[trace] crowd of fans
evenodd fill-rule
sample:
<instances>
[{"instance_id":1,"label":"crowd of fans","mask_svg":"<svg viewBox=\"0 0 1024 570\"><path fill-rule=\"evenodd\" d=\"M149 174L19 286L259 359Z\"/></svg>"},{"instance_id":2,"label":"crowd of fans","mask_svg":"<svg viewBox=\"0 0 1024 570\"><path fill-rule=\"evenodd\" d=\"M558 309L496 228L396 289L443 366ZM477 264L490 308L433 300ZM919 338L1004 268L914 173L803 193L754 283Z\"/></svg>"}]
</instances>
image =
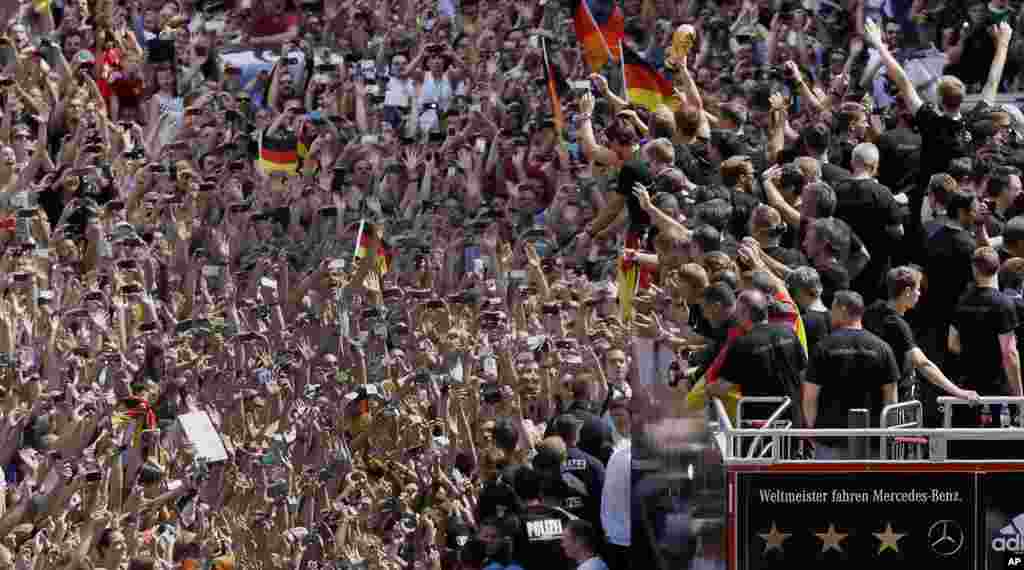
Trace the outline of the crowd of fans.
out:
<instances>
[{"instance_id":1,"label":"crowd of fans","mask_svg":"<svg viewBox=\"0 0 1024 570\"><path fill-rule=\"evenodd\" d=\"M668 450L701 437L709 397L722 398L731 412L740 396L791 396L797 426L844 428L848 411L912 399L922 400L926 425L939 425L935 396L1022 395L1017 329L1024 324L1024 114L1001 101L1017 85L1023 57L1015 1L932 4L926 1L624 0L625 44L675 85L661 106L631 105L618 61L591 71L572 26L577 7L552 1L344 0L11 0L0 2L0 401L1 433L0 566L22 568L338 568L351 570L725 568L716 534L694 530L678 497L638 511L632 489L646 476L631 449ZM955 424L997 426L1017 421L997 407L958 407ZM802 451L820 458L846 457L843 441L818 438Z\"/></svg>"}]
</instances>

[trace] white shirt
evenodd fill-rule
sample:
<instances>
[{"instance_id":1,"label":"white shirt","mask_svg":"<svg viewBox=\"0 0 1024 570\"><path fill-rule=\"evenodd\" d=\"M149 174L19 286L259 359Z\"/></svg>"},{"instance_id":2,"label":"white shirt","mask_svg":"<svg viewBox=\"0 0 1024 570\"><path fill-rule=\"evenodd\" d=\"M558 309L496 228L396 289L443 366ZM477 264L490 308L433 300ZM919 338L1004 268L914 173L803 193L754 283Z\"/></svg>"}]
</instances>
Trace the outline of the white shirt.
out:
<instances>
[{"instance_id":1,"label":"white shirt","mask_svg":"<svg viewBox=\"0 0 1024 570\"><path fill-rule=\"evenodd\" d=\"M411 80L405 79L401 79L394 77L390 77L386 86L384 104L384 106L409 107L411 98L414 93L414 88Z\"/></svg>"},{"instance_id":2,"label":"white shirt","mask_svg":"<svg viewBox=\"0 0 1024 570\"><path fill-rule=\"evenodd\" d=\"M595 556L590 558L579 564L576 570L608 570L606 563L600 558Z\"/></svg>"},{"instance_id":3,"label":"white shirt","mask_svg":"<svg viewBox=\"0 0 1024 570\"><path fill-rule=\"evenodd\" d=\"M440 109L446 110L453 93L452 87L446 73L442 73L439 79L436 79L432 72L426 72L424 79L419 101L421 111L426 103L436 103Z\"/></svg>"},{"instance_id":4,"label":"white shirt","mask_svg":"<svg viewBox=\"0 0 1024 570\"><path fill-rule=\"evenodd\" d=\"M615 545L628 547L631 543L631 444L627 444L614 451L607 465L601 503L601 523L605 530L608 542Z\"/></svg>"}]
</instances>

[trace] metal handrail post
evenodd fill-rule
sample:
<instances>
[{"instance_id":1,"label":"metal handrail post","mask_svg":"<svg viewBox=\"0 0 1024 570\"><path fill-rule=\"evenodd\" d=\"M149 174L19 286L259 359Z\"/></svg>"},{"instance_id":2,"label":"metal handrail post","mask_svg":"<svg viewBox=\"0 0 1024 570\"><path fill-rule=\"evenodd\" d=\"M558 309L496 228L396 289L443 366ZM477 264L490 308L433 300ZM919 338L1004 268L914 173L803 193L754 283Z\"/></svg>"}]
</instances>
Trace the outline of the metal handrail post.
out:
<instances>
[{"instance_id":1,"label":"metal handrail post","mask_svg":"<svg viewBox=\"0 0 1024 570\"><path fill-rule=\"evenodd\" d=\"M734 439L733 433L735 428L733 426L723 402L718 397L711 397L712 405L718 416L720 429L725 435L726 440L725 459L729 460L733 459L734 455L733 443Z\"/></svg>"},{"instance_id":2,"label":"metal handrail post","mask_svg":"<svg viewBox=\"0 0 1024 570\"><path fill-rule=\"evenodd\" d=\"M765 424L761 429L771 427L774 423L792 405L792 400L788 397L784 397L779 406L765 422ZM757 446L762 441L762 437L758 436L754 440L747 455L748 458L752 458L753 453ZM776 454L779 450L778 446L776 448ZM777 437L775 441L779 441Z\"/></svg>"},{"instance_id":3,"label":"metal handrail post","mask_svg":"<svg viewBox=\"0 0 1024 570\"><path fill-rule=\"evenodd\" d=\"M922 407L922 403L917 400L911 400L904 402L900 402L895 404L891 404L884 407L881 413L879 426L884 429L886 428L897 427L888 425L888 420L889 416L892 412L906 408L918 407L917 408Z\"/></svg>"},{"instance_id":4,"label":"metal handrail post","mask_svg":"<svg viewBox=\"0 0 1024 570\"><path fill-rule=\"evenodd\" d=\"M750 396L746 397L741 397L737 403L737 411L736 422L738 428L743 426L742 420L743 416L742 410L746 404L763 403L775 403L780 405L792 399L788 396Z\"/></svg>"}]
</instances>

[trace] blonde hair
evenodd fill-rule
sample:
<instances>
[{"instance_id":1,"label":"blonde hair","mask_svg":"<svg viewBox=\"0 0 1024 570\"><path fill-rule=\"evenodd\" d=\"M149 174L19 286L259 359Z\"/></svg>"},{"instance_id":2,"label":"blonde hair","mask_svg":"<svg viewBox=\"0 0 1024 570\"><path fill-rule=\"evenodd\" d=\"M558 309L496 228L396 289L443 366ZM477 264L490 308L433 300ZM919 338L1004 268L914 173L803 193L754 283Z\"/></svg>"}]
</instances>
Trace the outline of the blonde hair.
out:
<instances>
[{"instance_id":1,"label":"blonde hair","mask_svg":"<svg viewBox=\"0 0 1024 570\"><path fill-rule=\"evenodd\" d=\"M946 109L958 109L963 101L966 90L962 81L957 77L950 75L944 75L938 80L937 87L937 92L942 105Z\"/></svg>"}]
</instances>

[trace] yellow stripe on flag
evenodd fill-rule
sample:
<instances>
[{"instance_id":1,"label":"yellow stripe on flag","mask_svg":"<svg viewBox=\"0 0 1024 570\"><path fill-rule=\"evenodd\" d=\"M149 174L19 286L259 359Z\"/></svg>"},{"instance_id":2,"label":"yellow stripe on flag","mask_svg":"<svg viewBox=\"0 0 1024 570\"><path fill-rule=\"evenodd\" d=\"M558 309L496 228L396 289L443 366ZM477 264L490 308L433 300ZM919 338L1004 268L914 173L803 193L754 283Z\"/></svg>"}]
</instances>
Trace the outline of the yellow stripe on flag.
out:
<instances>
[{"instance_id":1,"label":"yellow stripe on flag","mask_svg":"<svg viewBox=\"0 0 1024 570\"><path fill-rule=\"evenodd\" d=\"M618 299L621 311L622 321L625 323L630 321L633 313L633 302L635 295L638 281L639 267L636 262L627 262L621 257L618 266L617 286L618 290Z\"/></svg>"}]
</instances>

